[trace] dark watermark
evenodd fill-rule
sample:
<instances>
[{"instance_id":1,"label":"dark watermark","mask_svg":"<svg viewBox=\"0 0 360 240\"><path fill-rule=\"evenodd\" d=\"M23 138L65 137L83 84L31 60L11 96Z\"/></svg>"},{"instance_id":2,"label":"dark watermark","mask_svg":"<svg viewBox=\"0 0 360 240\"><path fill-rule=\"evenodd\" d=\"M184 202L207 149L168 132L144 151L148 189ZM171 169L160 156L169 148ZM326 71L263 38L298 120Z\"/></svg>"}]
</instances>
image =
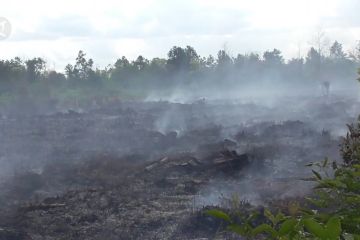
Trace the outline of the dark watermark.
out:
<instances>
[{"instance_id":1,"label":"dark watermark","mask_svg":"<svg viewBox=\"0 0 360 240\"><path fill-rule=\"evenodd\" d=\"M8 21L9 20L3 17L0 17L0 40L3 40L9 37L11 33L11 23Z\"/></svg>"}]
</instances>

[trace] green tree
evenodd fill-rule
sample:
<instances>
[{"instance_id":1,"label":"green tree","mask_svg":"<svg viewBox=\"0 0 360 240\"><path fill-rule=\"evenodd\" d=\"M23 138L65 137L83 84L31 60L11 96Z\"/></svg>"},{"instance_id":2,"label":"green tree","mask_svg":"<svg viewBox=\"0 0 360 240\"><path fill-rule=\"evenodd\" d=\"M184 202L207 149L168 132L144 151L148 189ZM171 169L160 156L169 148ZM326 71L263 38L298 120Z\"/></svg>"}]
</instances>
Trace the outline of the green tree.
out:
<instances>
[{"instance_id":1,"label":"green tree","mask_svg":"<svg viewBox=\"0 0 360 240\"><path fill-rule=\"evenodd\" d=\"M346 55L343 50L342 44L341 44L338 42L336 40L330 48L330 58L337 60L342 60L346 58Z\"/></svg>"},{"instance_id":2,"label":"green tree","mask_svg":"<svg viewBox=\"0 0 360 240\"><path fill-rule=\"evenodd\" d=\"M229 55L225 50L220 50L219 52L218 50L217 56L217 60L218 68L225 68L231 66L233 64L233 60L232 59Z\"/></svg>"},{"instance_id":3,"label":"green tree","mask_svg":"<svg viewBox=\"0 0 360 240\"><path fill-rule=\"evenodd\" d=\"M149 64L149 60L145 59L144 57L140 55L133 63L133 64L137 70L142 71L147 68Z\"/></svg>"},{"instance_id":4,"label":"green tree","mask_svg":"<svg viewBox=\"0 0 360 240\"><path fill-rule=\"evenodd\" d=\"M78 86L86 84L90 85L95 83L98 84L101 80L99 75L97 73L93 68L94 63L92 59L86 59L86 54L81 50L80 49L76 58L76 62L74 66L73 67L70 63L65 67L65 71L67 78L71 81L77 83L74 85Z\"/></svg>"},{"instance_id":5,"label":"green tree","mask_svg":"<svg viewBox=\"0 0 360 240\"><path fill-rule=\"evenodd\" d=\"M41 58L33 58L35 59L28 60L25 62L26 66L26 73L27 79L29 82L33 82L39 79L44 72L45 70L45 65L46 67L45 61Z\"/></svg>"},{"instance_id":6,"label":"green tree","mask_svg":"<svg viewBox=\"0 0 360 240\"><path fill-rule=\"evenodd\" d=\"M281 54L281 51L277 49L273 49L273 51L266 51L263 55L264 60L266 64L271 66L272 67L280 65L284 63L284 60Z\"/></svg>"},{"instance_id":7,"label":"green tree","mask_svg":"<svg viewBox=\"0 0 360 240\"><path fill-rule=\"evenodd\" d=\"M185 48L174 46L168 53L168 57L167 64L169 68L169 70L174 71L179 71L188 72L191 70L196 70L197 67L199 62L199 56L193 47L189 46Z\"/></svg>"},{"instance_id":8,"label":"green tree","mask_svg":"<svg viewBox=\"0 0 360 240\"><path fill-rule=\"evenodd\" d=\"M319 52L312 47L308 52L306 57L306 61L305 65L307 72L310 76L309 77L317 79L320 79L322 71L321 70L321 59L322 57Z\"/></svg>"}]
</instances>

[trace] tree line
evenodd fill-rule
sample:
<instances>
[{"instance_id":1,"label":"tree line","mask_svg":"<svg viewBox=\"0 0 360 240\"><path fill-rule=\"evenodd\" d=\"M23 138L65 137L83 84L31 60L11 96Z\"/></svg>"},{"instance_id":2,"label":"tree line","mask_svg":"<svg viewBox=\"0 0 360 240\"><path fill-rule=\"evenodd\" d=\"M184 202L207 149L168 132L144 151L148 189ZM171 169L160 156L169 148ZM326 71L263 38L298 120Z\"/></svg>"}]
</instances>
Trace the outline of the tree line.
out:
<instances>
[{"instance_id":1,"label":"tree line","mask_svg":"<svg viewBox=\"0 0 360 240\"><path fill-rule=\"evenodd\" d=\"M120 58L113 64L101 69L95 67L93 59L87 57L84 51L79 51L74 63L66 65L63 73L48 69L45 60L41 58L36 58L24 60L17 57L13 59L0 61L0 102L17 94L37 97L70 98L76 96L87 96L102 95L126 96L132 93L142 96L146 91L155 90L165 90L180 86L185 88L191 86L191 90L213 86L231 87L235 85L240 86L244 84L256 84L265 79L287 83L305 84L333 83L351 80L356 76L356 70L360 62L360 45L351 53L346 53L341 43L335 41L330 47L327 52L311 47L305 57L296 57L286 61L280 50L276 49L266 51L261 55L257 53L239 54L233 56L224 50L219 50L216 56L210 55L206 57L200 56L192 46L181 47L175 46L170 49L166 58L159 58L147 59L141 55L134 60L129 60L124 56Z\"/></svg>"}]
</instances>

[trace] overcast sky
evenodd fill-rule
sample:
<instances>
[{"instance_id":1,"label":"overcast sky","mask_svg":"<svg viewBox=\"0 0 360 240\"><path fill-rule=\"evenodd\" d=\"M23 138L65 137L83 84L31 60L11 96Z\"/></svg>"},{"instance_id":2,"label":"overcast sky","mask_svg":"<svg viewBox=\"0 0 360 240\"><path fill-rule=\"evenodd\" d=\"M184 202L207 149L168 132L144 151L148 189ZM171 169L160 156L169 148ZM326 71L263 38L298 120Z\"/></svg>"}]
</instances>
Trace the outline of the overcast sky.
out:
<instances>
[{"instance_id":1,"label":"overcast sky","mask_svg":"<svg viewBox=\"0 0 360 240\"><path fill-rule=\"evenodd\" d=\"M18 56L26 59L37 56L45 58L49 63L49 68L62 69L66 63L73 63L78 51L82 49L95 60L95 64L101 67L110 64L123 55L132 60L141 54L147 58L164 57L173 45L181 46L192 45L202 57L211 54L215 55L218 50L225 47L233 55L255 51L259 53L275 48L280 49L286 58L305 55L316 31L320 28L324 31L330 42L336 39L342 43L346 49L351 49L360 38L360 0L197 0L104 0L100 1L74 0L43 1L39 0L25 1L15 0L1 1L0 16L5 17L12 23L12 33L10 37L0 41L1 58L10 58Z\"/></svg>"}]
</instances>

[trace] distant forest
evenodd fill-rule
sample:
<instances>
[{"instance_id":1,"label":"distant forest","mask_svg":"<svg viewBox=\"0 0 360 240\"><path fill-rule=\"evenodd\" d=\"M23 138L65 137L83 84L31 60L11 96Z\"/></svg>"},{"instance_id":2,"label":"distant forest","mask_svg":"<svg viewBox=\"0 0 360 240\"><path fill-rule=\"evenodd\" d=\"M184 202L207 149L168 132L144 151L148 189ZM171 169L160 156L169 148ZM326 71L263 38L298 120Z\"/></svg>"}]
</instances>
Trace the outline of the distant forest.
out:
<instances>
[{"instance_id":1,"label":"distant forest","mask_svg":"<svg viewBox=\"0 0 360 240\"><path fill-rule=\"evenodd\" d=\"M120 58L113 64L103 69L94 68L94 59L87 58L86 53L80 50L73 63L67 65L62 73L47 69L46 62L41 58L24 60L17 57L13 59L0 61L0 105L15 101L39 101L46 99L54 102L79 101L88 101L92 99L117 98L124 99L143 99L151 92L165 92L180 88L189 91L199 91L205 88L219 91L249 85L260 85L265 81L275 84L287 84L293 86L317 86L322 84L337 85L346 84L356 78L356 70L360 63L360 45L351 53L346 53L340 43L336 41L327 49L313 47L308 50L305 58L293 58L285 61L280 50L267 51L260 55L256 53L242 54L232 56L225 50L219 50L216 56L201 57L192 46L180 47L175 46L169 50L166 59L160 58L147 59L140 55L136 60L130 61L124 56Z\"/></svg>"}]
</instances>

